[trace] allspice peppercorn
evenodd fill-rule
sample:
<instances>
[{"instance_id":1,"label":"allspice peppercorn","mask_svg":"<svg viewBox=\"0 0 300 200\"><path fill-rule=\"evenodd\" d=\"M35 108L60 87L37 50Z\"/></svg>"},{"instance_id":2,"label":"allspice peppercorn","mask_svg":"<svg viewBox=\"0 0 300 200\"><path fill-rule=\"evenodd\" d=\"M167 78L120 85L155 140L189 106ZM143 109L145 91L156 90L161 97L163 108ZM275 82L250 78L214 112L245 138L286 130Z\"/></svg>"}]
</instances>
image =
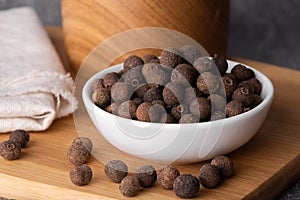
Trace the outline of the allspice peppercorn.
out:
<instances>
[{"instance_id":1,"label":"allspice peppercorn","mask_svg":"<svg viewBox=\"0 0 300 200\"><path fill-rule=\"evenodd\" d=\"M132 119L136 118L136 113L137 107L136 103L132 100L127 100L129 101L126 101L120 104L120 106L118 108L118 114L120 117L129 118L127 119Z\"/></svg>"},{"instance_id":2,"label":"allspice peppercorn","mask_svg":"<svg viewBox=\"0 0 300 200\"><path fill-rule=\"evenodd\" d=\"M92 170L89 166L85 164L81 164L81 165L76 166L71 170L69 174L71 182L76 185L80 186L89 184L92 178L93 174L92 175Z\"/></svg>"},{"instance_id":3,"label":"allspice peppercorn","mask_svg":"<svg viewBox=\"0 0 300 200\"><path fill-rule=\"evenodd\" d=\"M78 137L74 139L72 144L75 144L76 142L76 145L84 145L90 153L91 151L92 153L93 148L93 144L91 140L92 139L90 139L87 137Z\"/></svg>"},{"instance_id":4,"label":"allspice peppercorn","mask_svg":"<svg viewBox=\"0 0 300 200\"><path fill-rule=\"evenodd\" d=\"M236 77L239 82L247 80L255 77L254 71L252 69L248 68L245 66L241 64L238 64L236 65L232 68L231 73Z\"/></svg>"},{"instance_id":5,"label":"allspice peppercorn","mask_svg":"<svg viewBox=\"0 0 300 200\"><path fill-rule=\"evenodd\" d=\"M199 121L199 117L192 114L184 114L186 115L182 115L182 116L179 120L179 124L190 123L198 123Z\"/></svg>"},{"instance_id":6,"label":"allspice peppercorn","mask_svg":"<svg viewBox=\"0 0 300 200\"><path fill-rule=\"evenodd\" d=\"M123 194L125 196L132 197L137 195L141 188L139 182L137 178L133 176L125 176L127 177L123 178L120 184L119 189L122 195Z\"/></svg>"},{"instance_id":7,"label":"allspice peppercorn","mask_svg":"<svg viewBox=\"0 0 300 200\"><path fill-rule=\"evenodd\" d=\"M225 74L228 68L228 64L226 59L223 57L221 57L216 54L215 54L213 58L213 61L218 69L218 70L221 75Z\"/></svg>"},{"instance_id":8,"label":"allspice peppercorn","mask_svg":"<svg viewBox=\"0 0 300 200\"><path fill-rule=\"evenodd\" d=\"M204 72L200 74L197 79L197 88L202 92L205 94L211 94L215 92L218 89L219 85L219 81L215 76L215 75L210 72Z\"/></svg>"},{"instance_id":9,"label":"allspice peppercorn","mask_svg":"<svg viewBox=\"0 0 300 200\"><path fill-rule=\"evenodd\" d=\"M135 55L133 55L129 56L129 57L125 59L123 66L125 70L135 68L133 67L141 66L145 63L144 62L139 56Z\"/></svg>"},{"instance_id":10,"label":"allspice peppercorn","mask_svg":"<svg viewBox=\"0 0 300 200\"><path fill-rule=\"evenodd\" d=\"M171 81L173 82L187 86L195 85L194 84L195 80L197 77L198 73L195 69L195 68L190 65L186 64L180 64L175 67L175 68L172 72L171 77Z\"/></svg>"},{"instance_id":11,"label":"allspice peppercorn","mask_svg":"<svg viewBox=\"0 0 300 200\"><path fill-rule=\"evenodd\" d=\"M209 188L213 188L220 184L221 180L221 176L219 171L217 167L214 166L209 164L205 164L200 168L199 175L198 177L200 182L204 187Z\"/></svg>"},{"instance_id":12,"label":"allspice peppercorn","mask_svg":"<svg viewBox=\"0 0 300 200\"><path fill-rule=\"evenodd\" d=\"M137 168L136 175L137 179L138 179L141 186L145 188L152 187L156 181L157 179L157 173L155 168L151 165L146 165L142 167L138 169Z\"/></svg>"},{"instance_id":13,"label":"allspice peppercorn","mask_svg":"<svg viewBox=\"0 0 300 200\"><path fill-rule=\"evenodd\" d=\"M0 156L7 160L14 160L19 158L21 153L21 146L20 144L10 140L6 140L8 141L1 142L0 145Z\"/></svg>"},{"instance_id":14,"label":"allspice peppercorn","mask_svg":"<svg viewBox=\"0 0 300 200\"><path fill-rule=\"evenodd\" d=\"M124 101L129 100L132 94L132 89L130 85L126 83L122 82L118 82L114 84L111 89L111 98L115 101Z\"/></svg>"},{"instance_id":15,"label":"allspice peppercorn","mask_svg":"<svg viewBox=\"0 0 300 200\"><path fill-rule=\"evenodd\" d=\"M115 102L113 103L112 103L104 108L105 111L116 115L118 114L118 107L120 106L121 102Z\"/></svg>"},{"instance_id":16,"label":"allspice peppercorn","mask_svg":"<svg viewBox=\"0 0 300 200\"><path fill-rule=\"evenodd\" d=\"M173 185L173 189L175 193L178 197L185 198L192 198L197 197L200 189L200 186L198 178L190 174L182 174L176 178Z\"/></svg>"},{"instance_id":17,"label":"allspice peppercorn","mask_svg":"<svg viewBox=\"0 0 300 200\"><path fill-rule=\"evenodd\" d=\"M187 106L183 104L178 104L180 105L176 105L172 106L171 113L172 117L173 117L177 120L179 120L182 116L183 115L188 113L189 111L188 107Z\"/></svg>"},{"instance_id":18,"label":"allspice peppercorn","mask_svg":"<svg viewBox=\"0 0 300 200\"><path fill-rule=\"evenodd\" d=\"M257 79L256 78L252 78L246 81L251 85L253 89L253 93L256 94L260 95L258 94L260 94L262 90L262 86L261 82Z\"/></svg>"},{"instance_id":19,"label":"allspice peppercorn","mask_svg":"<svg viewBox=\"0 0 300 200\"><path fill-rule=\"evenodd\" d=\"M217 94L211 94L207 99L211 101L212 110L215 112L216 111L223 111L223 112L225 111L226 103L227 103L225 98L221 95Z\"/></svg>"},{"instance_id":20,"label":"allspice peppercorn","mask_svg":"<svg viewBox=\"0 0 300 200\"><path fill-rule=\"evenodd\" d=\"M193 63L194 68L201 74L201 73L206 72L210 72L214 70L213 68L214 66L211 59L207 57L200 57L196 59L195 59Z\"/></svg>"},{"instance_id":21,"label":"allspice peppercorn","mask_svg":"<svg viewBox=\"0 0 300 200\"><path fill-rule=\"evenodd\" d=\"M138 66L133 68L132 68L124 74L123 73L122 77L124 81L124 82L132 86L132 88L135 88L139 86L140 85L145 84L145 81L141 71L143 66Z\"/></svg>"},{"instance_id":22,"label":"allspice peppercorn","mask_svg":"<svg viewBox=\"0 0 300 200\"><path fill-rule=\"evenodd\" d=\"M168 71L163 68L160 64L156 63L148 63L144 65L142 69L142 73L147 83L149 84L153 83L159 85L164 85L168 82L170 78L169 77Z\"/></svg>"},{"instance_id":23,"label":"allspice peppercorn","mask_svg":"<svg viewBox=\"0 0 300 200\"><path fill-rule=\"evenodd\" d=\"M183 90L180 84L174 83L175 82L170 82L164 87L163 92L163 99L166 104L170 106L178 104L181 102L183 95Z\"/></svg>"},{"instance_id":24,"label":"allspice peppercorn","mask_svg":"<svg viewBox=\"0 0 300 200\"><path fill-rule=\"evenodd\" d=\"M168 165L159 170L157 176L157 181L162 188L167 189L172 189L175 180L180 174L179 170L175 167Z\"/></svg>"},{"instance_id":25,"label":"allspice peppercorn","mask_svg":"<svg viewBox=\"0 0 300 200\"><path fill-rule=\"evenodd\" d=\"M211 104L210 100L207 99L203 97L200 97L193 100L190 105L190 110L192 113L193 114L199 118L204 121L205 120L209 118L211 113Z\"/></svg>"},{"instance_id":26,"label":"allspice peppercorn","mask_svg":"<svg viewBox=\"0 0 300 200\"><path fill-rule=\"evenodd\" d=\"M200 52L199 48L194 45L188 44L189 45L185 45L180 48L180 54L182 57L186 62L186 63L193 64L194 60L199 57L201 56L201 52Z\"/></svg>"},{"instance_id":27,"label":"allspice peppercorn","mask_svg":"<svg viewBox=\"0 0 300 200\"><path fill-rule=\"evenodd\" d=\"M143 98L145 93L146 93L146 91L150 89L150 88L149 84L142 84L140 85L134 89L133 96L133 97L138 98Z\"/></svg>"},{"instance_id":28,"label":"allspice peppercorn","mask_svg":"<svg viewBox=\"0 0 300 200\"><path fill-rule=\"evenodd\" d=\"M144 63L160 63L160 62L159 58L155 55L151 54L145 54L142 59L143 59Z\"/></svg>"},{"instance_id":29,"label":"allspice peppercorn","mask_svg":"<svg viewBox=\"0 0 300 200\"><path fill-rule=\"evenodd\" d=\"M115 72L110 72L106 74L105 74L103 78L103 84L105 88L111 88L113 84L116 84L114 83L118 82L119 78L119 74Z\"/></svg>"},{"instance_id":30,"label":"allspice peppercorn","mask_svg":"<svg viewBox=\"0 0 300 200\"><path fill-rule=\"evenodd\" d=\"M102 108L108 106L111 101L110 91L108 89L104 88L99 88L95 90L92 96L92 99L94 103L98 106Z\"/></svg>"},{"instance_id":31,"label":"allspice peppercorn","mask_svg":"<svg viewBox=\"0 0 300 200\"><path fill-rule=\"evenodd\" d=\"M150 88L150 89L146 91L143 97L143 100L146 102L151 102L155 100L161 100L163 99L162 94L162 89L159 87L153 87L155 88Z\"/></svg>"},{"instance_id":32,"label":"allspice peppercorn","mask_svg":"<svg viewBox=\"0 0 300 200\"><path fill-rule=\"evenodd\" d=\"M237 88L233 93L232 96L232 100L236 100L239 101L244 104L245 107L251 107L253 104L253 97L252 93L250 93L249 89L245 87L239 87L241 88Z\"/></svg>"},{"instance_id":33,"label":"allspice peppercorn","mask_svg":"<svg viewBox=\"0 0 300 200\"><path fill-rule=\"evenodd\" d=\"M24 148L26 146L30 139L30 136L28 132L24 130L19 130L21 129L13 131L10 134L9 140L10 140L16 143L20 144L21 148Z\"/></svg>"},{"instance_id":34,"label":"allspice peppercorn","mask_svg":"<svg viewBox=\"0 0 300 200\"><path fill-rule=\"evenodd\" d=\"M190 104L195 98L202 97L205 95L203 94L202 94L198 88L192 87L187 87L186 89L185 87L183 101L185 105L190 105Z\"/></svg>"},{"instance_id":35,"label":"allspice peppercorn","mask_svg":"<svg viewBox=\"0 0 300 200\"><path fill-rule=\"evenodd\" d=\"M75 142L77 143L72 143L68 150L67 156L70 162L74 164L74 165L78 165L86 163L90 156L90 152L88 148L81 142Z\"/></svg>"},{"instance_id":36,"label":"allspice peppercorn","mask_svg":"<svg viewBox=\"0 0 300 200\"><path fill-rule=\"evenodd\" d=\"M237 82L234 76L228 75L224 75L222 78L223 85L225 90L226 97L229 98L231 97L233 93L237 86Z\"/></svg>"},{"instance_id":37,"label":"allspice peppercorn","mask_svg":"<svg viewBox=\"0 0 300 200\"><path fill-rule=\"evenodd\" d=\"M124 177L126 177L128 173L128 168L126 164L123 161L119 160L110 160L105 166L104 170L107 177L113 182L120 183Z\"/></svg>"},{"instance_id":38,"label":"allspice peppercorn","mask_svg":"<svg viewBox=\"0 0 300 200\"><path fill-rule=\"evenodd\" d=\"M100 88L104 88L103 80L104 82L103 78L98 78L100 79L96 79L93 83L92 88L93 93L96 89Z\"/></svg>"},{"instance_id":39,"label":"allspice peppercorn","mask_svg":"<svg viewBox=\"0 0 300 200\"><path fill-rule=\"evenodd\" d=\"M235 100L233 100L228 103L227 104L225 109L226 113L227 116L230 117L238 115L242 113L243 113L244 109L244 107L243 103L240 103L242 102Z\"/></svg>"},{"instance_id":40,"label":"allspice peppercorn","mask_svg":"<svg viewBox=\"0 0 300 200\"><path fill-rule=\"evenodd\" d=\"M181 63L181 54L179 50L175 48L165 48L161 53L160 59L160 63L165 67L175 68L177 65Z\"/></svg>"},{"instance_id":41,"label":"allspice peppercorn","mask_svg":"<svg viewBox=\"0 0 300 200\"><path fill-rule=\"evenodd\" d=\"M211 165L214 166L220 171L222 179L223 178L227 178L232 177L234 172L234 168L232 160L229 157L225 156L218 156L214 158L213 158L211 162Z\"/></svg>"}]
</instances>

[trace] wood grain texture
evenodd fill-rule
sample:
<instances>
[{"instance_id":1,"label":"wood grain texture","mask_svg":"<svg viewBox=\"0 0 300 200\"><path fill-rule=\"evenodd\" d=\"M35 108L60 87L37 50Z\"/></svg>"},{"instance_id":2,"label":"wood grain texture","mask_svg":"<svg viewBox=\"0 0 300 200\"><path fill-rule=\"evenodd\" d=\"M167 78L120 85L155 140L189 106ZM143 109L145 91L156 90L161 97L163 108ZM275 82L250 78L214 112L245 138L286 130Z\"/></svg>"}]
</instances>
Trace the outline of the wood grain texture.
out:
<instances>
[{"instance_id":1,"label":"wood grain texture","mask_svg":"<svg viewBox=\"0 0 300 200\"><path fill-rule=\"evenodd\" d=\"M275 87L275 95L274 102L267 118L262 127L254 138L244 146L229 155L235 166L235 177L225 180L217 189L206 189L202 187L198 199L272 199L277 195L294 180L300 177L300 109L298 105L300 101L300 96L295 92L300 86L300 72L271 65L242 59L236 60L252 66L266 74L272 81ZM1 196L18 199L118 199L126 199L119 193L117 184L111 182L105 177L102 163L93 158L87 163L93 168L94 176L90 185L79 187L72 184L69 180L69 171L73 166L67 161L66 152L73 139L78 136L72 116L55 121L48 131L31 133L31 140L28 146L22 152L22 156L19 160L11 161L0 159L0 192ZM129 199L178 199L172 191L161 189L156 183L153 188L145 189L137 196ZM199 169L204 163L178 166L182 173L190 173L197 175ZM50 32L54 42L59 35L58 29L47 29L56 33ZM115 150L110 146L104 153L108 155ZM0 141L8 139L7 133L0 135Z\"/></svg>"},{"instance_id":2,"label":"wood grain texture","mask_svg":"<svg viewBox=\"0 0 300 200\"><path fill-rule=\"evenodd\" d=\"M75 69L78 69L84 59L90 52L93 48L106 39L118 33L131 29L146 27L158 27L167 28L181 32L191 37L202 45L211 54L217 53L222 55L226 55L229 15L229 0L212 0L208 1L204 0L142 0L116 0L112 1L108 0L62 0L62 10L63 26L66 46L72 63Z\"/></svg>"}]
</instances>

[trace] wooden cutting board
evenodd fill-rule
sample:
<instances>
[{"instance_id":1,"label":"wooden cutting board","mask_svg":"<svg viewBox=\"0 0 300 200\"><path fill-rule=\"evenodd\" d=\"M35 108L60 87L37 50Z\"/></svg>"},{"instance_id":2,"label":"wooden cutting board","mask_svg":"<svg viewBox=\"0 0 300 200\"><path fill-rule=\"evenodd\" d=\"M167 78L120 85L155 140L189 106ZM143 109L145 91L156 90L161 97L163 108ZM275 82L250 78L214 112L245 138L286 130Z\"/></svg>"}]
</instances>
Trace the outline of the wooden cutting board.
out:
<instances>
[{"instance_id":1,"label":"wooden cutting board","mask_svg":"<svg viewBox=\"0 0 300 200\"><path fill-rule=\"evenodd\" d=\"M277 195L300 176L300 96L298 92L300 87L300 72L271 65L243 59L235 59L241 62L254 67L266 74L272 81L275 87L275 98L269 114L262 127L254 138L244 146L229 155L235 163L235 174L233 178L223 181L221 185L215 189L206 189L202 187L198 199L271 199ZM0 159L0 196L17 199L127 199L119 193L118 184L112 183L105 177L102 163L93 158L87 163L92 167L94 175L91 183L87 186L79 187L72 184L69 180L69 171L73 167L66 158L66 152L73 139L78 136L72 116L55 121L47 131L39 133L31 133L31 140L29 146L24 149L20 160L10 161ZM175 192L161 189L157 184L153 188L145 189L137 196L129 199L176 199ZM57 28L47 28L59 53L65 58L63 47L61 30ZM199 169L203 163L178 166L181 172L197 175ZM8 139L7 133L0 135L0 141ZM106 152L115 151L110 146Z\"/></svg>"}]
</instances>

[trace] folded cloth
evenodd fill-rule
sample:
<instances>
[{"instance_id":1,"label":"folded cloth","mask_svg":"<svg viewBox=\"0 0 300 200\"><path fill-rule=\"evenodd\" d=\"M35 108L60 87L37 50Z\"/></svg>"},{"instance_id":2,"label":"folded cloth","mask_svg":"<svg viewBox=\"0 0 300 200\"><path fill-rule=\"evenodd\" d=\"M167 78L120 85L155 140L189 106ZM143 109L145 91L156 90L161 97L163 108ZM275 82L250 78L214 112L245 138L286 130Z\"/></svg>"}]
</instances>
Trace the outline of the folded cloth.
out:
<instances>
[{"instance_id":1,"label":"folded cloth","mask_svg":"<svg viewBox=\"0 0 300 200\"><path fill-rule=\"evenodd\" d=\"M22 129L30 131L38 131L47 129L50 126L54 119L66 116L74 111L77 107L77 102L74 96L74 83L70 75L66 73L62 64L52 44L37 15L31 8L24 7L1 11L0 14L0 132L6 132L18 129Z\"/></svg>"}]
</instances>

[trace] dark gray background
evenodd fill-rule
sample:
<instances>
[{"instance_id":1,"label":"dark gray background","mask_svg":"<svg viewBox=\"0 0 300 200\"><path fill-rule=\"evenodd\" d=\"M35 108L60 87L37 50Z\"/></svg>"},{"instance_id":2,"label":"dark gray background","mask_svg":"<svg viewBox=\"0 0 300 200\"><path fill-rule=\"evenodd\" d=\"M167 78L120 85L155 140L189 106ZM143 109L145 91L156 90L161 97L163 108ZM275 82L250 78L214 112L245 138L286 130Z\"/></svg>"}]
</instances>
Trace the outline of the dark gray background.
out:
<instances>
[{"instance_id":1,"label":"dark gray background","mask_svg":"<svg viewBox=\"0 0 300 200\"><path fill-rule=\"evenodd\" d=\"M257 60L282 66L295 69L300 70L300 0L231 0L231 14L230 31L228 51L228 56L235 56ZM36 10L44 24L51 25L61 26L60 0L0 0L0 10L15 7L26 5L32 6ZM280 195L276 200L300 200L300 179Z\"/></svg>"}]
</instances>

